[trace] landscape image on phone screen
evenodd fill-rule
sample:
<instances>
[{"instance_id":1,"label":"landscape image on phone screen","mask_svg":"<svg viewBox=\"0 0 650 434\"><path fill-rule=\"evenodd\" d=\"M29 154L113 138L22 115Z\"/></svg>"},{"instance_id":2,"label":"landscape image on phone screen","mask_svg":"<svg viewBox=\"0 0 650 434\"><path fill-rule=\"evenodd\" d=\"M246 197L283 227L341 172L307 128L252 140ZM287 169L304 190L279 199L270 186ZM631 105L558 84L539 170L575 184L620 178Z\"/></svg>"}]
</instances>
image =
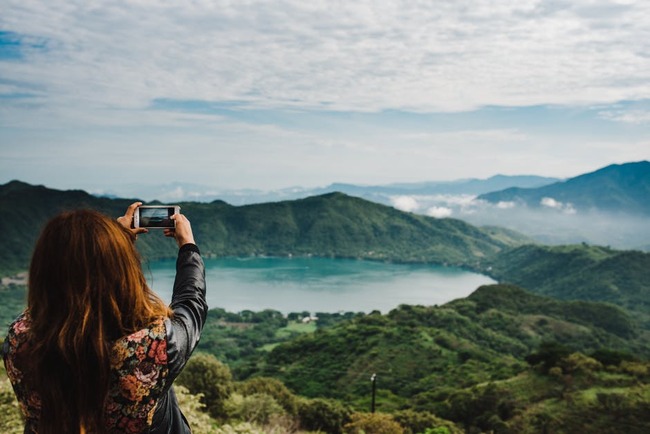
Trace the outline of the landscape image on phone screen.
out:
<instances>
[{"instance_id":1,"label":"landscape image on phone screen","mask_svg":"<svg viewBox=\"0 0 650 434\"><path fill-rule=\"evenodd\" d=\"M173 213L173 208L140 208L140 227L151 227L153 228L158 227L162 228L174 226L173 222L170 218Z\"/></svg>"}]
</instances>

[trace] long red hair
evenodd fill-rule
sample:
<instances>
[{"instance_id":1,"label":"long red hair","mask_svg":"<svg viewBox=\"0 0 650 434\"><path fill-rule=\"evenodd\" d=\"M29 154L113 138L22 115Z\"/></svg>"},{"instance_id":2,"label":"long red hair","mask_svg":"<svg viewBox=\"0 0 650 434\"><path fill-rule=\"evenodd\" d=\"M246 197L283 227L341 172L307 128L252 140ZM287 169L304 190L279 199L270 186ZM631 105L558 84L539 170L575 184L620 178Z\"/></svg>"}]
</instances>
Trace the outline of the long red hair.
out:
<instances>
[{"instance_id":1,"label":"long red hair","mask_svg":"<svg viewBox=\"0 0 650 434\"><path fill-rule=\"evenodd\" d=\"M62 213L48 222L36 243L29 271L28 310L31 319L30 344L25 355L30 364L30 381L41 398L40 434L89 432L100 433L104 431L104 406L109 387L111 347L114 340L143 328L160 316L171 316L171 310L148 286L141 267L140 257L134 244L135 236L116 221L90 209Z\"/></svg>"}]
</instances>

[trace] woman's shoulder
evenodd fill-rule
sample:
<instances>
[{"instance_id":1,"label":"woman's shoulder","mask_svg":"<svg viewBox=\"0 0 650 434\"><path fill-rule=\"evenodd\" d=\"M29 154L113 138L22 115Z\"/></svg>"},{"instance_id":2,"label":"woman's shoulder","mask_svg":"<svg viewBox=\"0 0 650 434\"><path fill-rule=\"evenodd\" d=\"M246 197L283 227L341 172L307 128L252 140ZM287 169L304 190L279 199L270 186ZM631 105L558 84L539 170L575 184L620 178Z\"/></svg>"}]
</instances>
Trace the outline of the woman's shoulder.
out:
<instances>
[{"instance_id":1,"label":"woman's shoulder","mask_svg":"<svg viewBox=\"0 0 650 434\"><path fill-rule=\"evenodd\" d=\"M111 364L113 369L119 369L126 364L139 363L147 359L151 362L157 365L163 365L167 362L166 358L167 334L165 323L165 317L161 316L145 327L139 330L124 336L118 339L113 343L113 347Z\"/></svg>"},{"instance_id":2,"label":"woman's shoulder","mask_svg":"<svg viewBox=\"0 0 650 434\"><path fill-rule=\"evenodd\" d=\"M2 347L2 356L6 363L8 360L13 367L13 361L12 361L23 348L25 348L25 344L29 341L29 332L31 324L31 321L27 311L25 311L10 324L7 334ZM14 369L11 367L7 370L10 371Z\"/></svg>"},{"instance_id":3,"label":"woman's shoulder","mask_svg":"<svg viewBox=\"0 0 650 434\"><path fill-rule=\"evenodd\" d=\"M166 331L165 322L166 317L162 316L158 316L151 322L143 328L121 338L122 340L126 340L131 342L136 341L140 341L144 338L159 339L164 339L166 335Z\"/></svg>"},{"instance_id":4,"label":"woman's shoulder","mask_svg":"<svg viewBox=\"0 0 650 434\"><path fill-rule=\"evenodd\" d=\"M18 338L24 336L26 336L30 329L31 325L31 319L27 310L22 313L9 325L8 332L8 338Z\"/></svg>"}]
</instances>

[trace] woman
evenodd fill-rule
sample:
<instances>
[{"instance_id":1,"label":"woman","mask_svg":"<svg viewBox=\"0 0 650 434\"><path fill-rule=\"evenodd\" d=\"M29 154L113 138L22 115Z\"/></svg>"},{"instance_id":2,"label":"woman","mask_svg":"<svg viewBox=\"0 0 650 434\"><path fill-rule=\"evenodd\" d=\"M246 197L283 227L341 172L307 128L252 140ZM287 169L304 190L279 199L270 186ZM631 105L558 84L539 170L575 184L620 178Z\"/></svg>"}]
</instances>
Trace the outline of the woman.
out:
<instances>
[{"instance_id":1,"label":"woman","mask_svg":"<svg viewBox=\"0 0 650 434\"><path fill-rule=\"evenodd\" d=\"M175 214L176 229L165 229L165 235L176 239L179 247L172 301L169 307L148 288L134 243L137 236L147 229L131 229L134 212L141 203L136 202L116 221L94 211L81 210L62 213L46 225L35 246L29 272L27 309L11 326L3 348L5 365L26 420L25 433L189 433L190 429L179 408L172 386L198 342L206 317L204 265L194 240L190 223L182 214Z\"/></svg>"}]
</instances>

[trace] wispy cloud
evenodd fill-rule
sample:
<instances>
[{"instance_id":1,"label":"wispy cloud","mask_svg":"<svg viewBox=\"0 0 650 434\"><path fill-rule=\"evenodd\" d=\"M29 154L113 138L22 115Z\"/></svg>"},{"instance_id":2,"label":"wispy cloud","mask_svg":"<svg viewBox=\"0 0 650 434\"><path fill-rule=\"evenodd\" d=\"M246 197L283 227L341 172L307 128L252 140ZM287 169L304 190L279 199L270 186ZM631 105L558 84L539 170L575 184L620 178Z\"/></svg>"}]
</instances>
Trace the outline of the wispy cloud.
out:
<instances>
[{"instance_id":1,"label":"wispy cloud","mask_svg":"<svg viewBox=\"0 0 650 434\"><path fill-rule=\"evenodd\" d=\"M207 1L182 2L116 1L42 1L6 0L0 18L0 29L12 36L12 51L20 50L23 62L4 62L2 77L23 84L38 83L45 86L48 104L74 104L118 108L146 108L154 99L224 101L238 101L250 107L375 111L379 110L444 111L470 110L486 105L519 106L542 104L606 103L650 95L650 58L646 55L650 38L650 5L643 1L453 1L434 2L372 1L342 2L259 1L241 2Z\"/></svg>"},{"instance_id":2,"label":"wispy cloud","mask_svg":"<svg viewBox=\"0 0 650 434\"><path fill-rule=\"evenodd\" d=\"M643 124L650 124L650 110L613 110L607 111L600 112L600 116L605 119L609 120L638 125Z\"/></svg>"},{"instance_id":3,"label":"wispy cloud","mask_svg":"<svg viewBox=\"0 0 650 434\"><path fill-rule=\"evenodd\" d=\"M0 119L2 176L61 179L79 182L83 175L109 180L125 166L159 179L177 171L197 183L241 187L315 185L336 182L378 183L526 173L568 177L612 163L647 158L650 86L650 2L614 0L449 0L421 2L390 0L329 1L123 0L3 0L0 10ZM56 150L51 168L34 163ZM88 169L97 158L113 167Z\"/></svg>"},{"instance_id":4,"label":"wispy cloud","mask_svg":"<svg viewBox=\"0 0 650 434\"><path fill-rule=\"evenodd\" d=\"M540 204L544 207L559 210L568 214L574 214L577 212L574 207L572 203L564 203L553 198L549 197L545 197L541 199Z\"/></svg>"}]
</instances>

